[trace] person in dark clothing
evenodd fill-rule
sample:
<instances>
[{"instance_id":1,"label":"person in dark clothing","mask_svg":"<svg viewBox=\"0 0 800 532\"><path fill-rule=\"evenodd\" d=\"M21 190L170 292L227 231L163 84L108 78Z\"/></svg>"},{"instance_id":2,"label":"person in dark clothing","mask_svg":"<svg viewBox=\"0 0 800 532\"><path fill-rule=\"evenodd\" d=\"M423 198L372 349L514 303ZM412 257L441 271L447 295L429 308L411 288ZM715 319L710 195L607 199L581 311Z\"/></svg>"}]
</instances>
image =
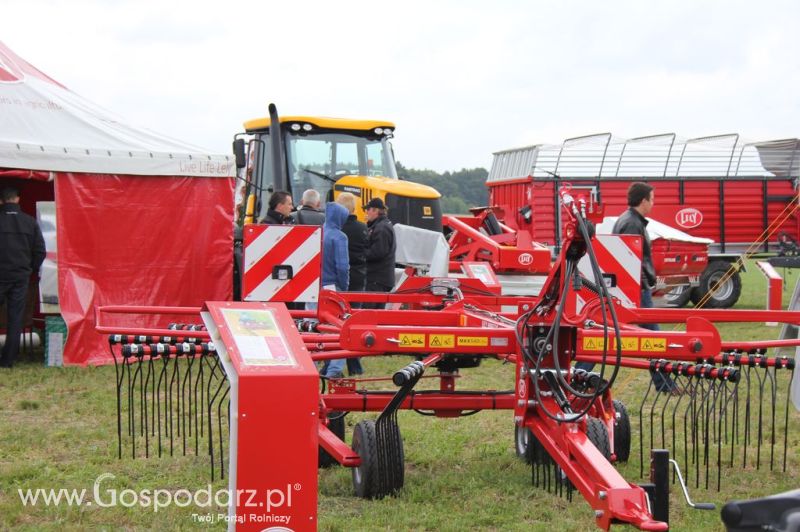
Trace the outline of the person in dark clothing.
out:
<instances>
[{"instance_id":1,"label":"person in dark clothing","mask_svg":"<svg viewBox=\"0 0 800 532\"><path fill-rule=\"evenodd\" d=\"M291 215L296 224L305 225L323 225L325 222L325 213L320 208L320 204L321 200L319 192L313 189L308 189L303 193L302 200L302 205Z\"/></svg>"},{"instance_id":2,"label":"person in dark clothing","mask_svg":"<svg viewBox=\"0 0 800 532\"><path fill-rule=\"evenodd\" d=\"M0 367L11 368L18 354L29 282L32 274L38 273L46 254L43 236L36 220L20 210L18 189L8 186L1 192L0 219L0 305L7 303L8 323L6 329L6 340L0 356Z\"/></svg>"},{"instance_id":3,"label":"person in dark clothing","mask_svg":"<svg viewBox=\"0 0 800 532\"><path fill-rule=\"evenodd\" d=\"M268 210L261 223L277 225L290 225L295 223L291 216L293 205L291 196L288 192L282 191L276 191L270 197L268 205Z\"/></svg>"},{"instance_id":4,"label":"person in dark clothing","mask_svg":"<svg viewBox=\"0 0 800 532\"><path fill-rule=\"evenodd\" d=\"M348 210L340 204L331 202L326 205L326 219L323 229L323 244L322 257L323 261L321 283L324 289L339 291L347 291L349 279L349 263L347 238L341 229L348 216ZM326 362L322 371L323 376L330 379L342 378L345 365L345 359L334 359Z\"/></svg>"},{"instance_id":5,"label":"person in dark clothing","mask_svg":"<svg viewBox=\"0 0 800 532\"><path fill-rule=\"evenodd\" d=\"M395 263L396 241L393 225L386 215L386 206L381 198L373 198L366 206L368 234L368 243L365 255L367 264L366 291L371 292L388 292L393 289L395 281ZM370 308L382 308L381 303L376 306L370 305Z\"/></svg>"},{"instance_id":6,"label":"person in dark clothing","mask_svg":"<svg viewBox=\"0 0 800 532\"><path fill-rule=\"evenodd\" d=\"M348 192L342 192L335 201L348 209L349 215L342 227L342 232L348 237L349 273L349 292L363 292L366 288L366 251L368 240L368 234L367 227L364 223L359 221L354 213L356 205L356 199L354 195ZM347 358L348 375L363 375L363 368L360 358ZM352 308L362 308L358 302L352 302Z\"/></svg>"},{"instance_id":7,"label":"person in dark clothing","mask_svg":"<svg viewBox=\"0 0 800 532\"><path fill-rule=\"evenodd\" d=\"M349 215L342 228L342 230L348 238L348 249L350 264L349 291L365 291L366 287L367 264L366 259L366 250L368 243L368 230L366 224L357 220L356 214L354 214L356 202L355 196L348 192L343 192L338 197L336 201L348 209Z\"/></svg>"},{"instance_id":8,"label":"person in dark clothing","mask_svg":"<svg viewBox=\"0 0 800 532\"><path fill-rule=\"evenodd\" d=\"M617 220L612 230L612 234L628 234L642 236L642 256L640 285L641 289L641 308L653 308L652 291L657 281L652 256L651 246L647 230L648 221L645 217L651 212L654 204L654 188L649 184L642 182L635 182L630 185L627 193L628 209ZM659 392L679 393L677 386L672 379L660 373L652 373L653 384ZM590 371L595 364L582 362L575 365L578 368ZM661 330L658 324L640 324L642 328L655 331Z\"/></svg>"}]
</instances>

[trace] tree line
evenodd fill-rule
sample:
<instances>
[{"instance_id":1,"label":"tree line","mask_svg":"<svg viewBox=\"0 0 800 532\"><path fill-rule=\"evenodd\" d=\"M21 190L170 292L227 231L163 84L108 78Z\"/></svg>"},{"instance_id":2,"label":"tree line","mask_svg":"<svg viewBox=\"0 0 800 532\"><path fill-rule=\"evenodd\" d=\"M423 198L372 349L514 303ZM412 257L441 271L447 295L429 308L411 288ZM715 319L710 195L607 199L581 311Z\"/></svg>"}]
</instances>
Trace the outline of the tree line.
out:
<instances>
[{"instance_id":1,"label":"tree line","mask_svg":"<svg viewBox=\"0 0 800 532\"><path fill-rule=\"evenodd\" d=\"M488 190L485 184L489 172L484 168L461 169L453 172L447 171L441 174L433 170L408 168L397 162L397 175L402 179L430 186L442 194L441 203L443 213L450 214L467 214L472 207L484 206L488 205Z\"/></svg>"}]
</instances>

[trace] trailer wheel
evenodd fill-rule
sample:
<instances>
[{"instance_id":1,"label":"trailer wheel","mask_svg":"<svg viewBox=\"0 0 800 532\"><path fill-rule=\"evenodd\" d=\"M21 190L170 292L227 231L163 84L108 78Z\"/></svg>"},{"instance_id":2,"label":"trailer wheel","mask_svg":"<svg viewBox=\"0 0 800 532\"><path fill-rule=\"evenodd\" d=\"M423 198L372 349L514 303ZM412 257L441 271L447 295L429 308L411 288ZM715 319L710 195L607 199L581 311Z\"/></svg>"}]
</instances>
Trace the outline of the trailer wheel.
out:
<instances>
[{"instance_id":1,"label":"trailer wheel","mask_svg":"<svg viewBox=\"0 0 800 532\"><path fill-rule=\"evenodd\" d=\"M741 293L742 283L740 275L737 271L719 286L715 293L710 296L703 306L706 308L729 308L735 305L739 298ZM723 261L712 261L702 274L700 280L700 285L691 290L691 300L696 305L701 301L715 284L724 277L730 268L730 264Z\"/></svg>"},{"instance_id":2,"label":"trailer wheel","mask_svg":"<svg viewBox=\"0 0 800 532\"><path fill-rule=\"evenodd\" d=\"M344 440L345 436L345 420L346 412L330 412L328 428L341 439ZM338 464L338 462L327 452L320 446L318 452L318 464L320 468L326 468Z\"/></svg>"},{"instance_id":3,"label":"trailer wheel","mask_svg":"<svg viewBox=\"0 0 800 532\"><path fill-rule=\"evenodd\" d=\"M607 429L604 423L600 420L589 416L587 419L586 432L588 438L603 455L606 459L610 461L611 455L609 439Z\"/></svg>"},{"instance_id":4,"label":"trailer wheel","mask_svg":"<svg viewBox=\"0 0 800 532\"><path fill-rule=\"evenodd\" d=\"M618 400L613 400L613 405L615 413L614 430L614 453L618 462L627 462L630 456L631 434L631 430L630 419L626 408L623 402Z\"/></svg>"},{"instance_id":5,"label":"trailer wheel","mask_svg":"<svg viewBox=\"0 0 800 532\"><path fill-rule=\"evenodd\" d=\"M690 301L692 289L689 285L681 285L675 287L664 295L663 298L669 306L680 308L685 306Z\"/></svg>"}]
</instances>

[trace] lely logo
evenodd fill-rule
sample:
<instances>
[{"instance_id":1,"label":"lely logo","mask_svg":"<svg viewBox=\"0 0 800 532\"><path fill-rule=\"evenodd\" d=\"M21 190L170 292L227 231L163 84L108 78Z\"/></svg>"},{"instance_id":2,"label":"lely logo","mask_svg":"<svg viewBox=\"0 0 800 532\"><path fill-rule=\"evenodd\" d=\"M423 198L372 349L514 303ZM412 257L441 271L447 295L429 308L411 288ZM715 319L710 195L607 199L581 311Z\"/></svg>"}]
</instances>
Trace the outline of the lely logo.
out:
<instances>
[{"instance_id":1,"label":"lely logo","mask_svg":"<svg viewBox=\"0 0 800 532\"><path fill-rule=\"evenodd\" d=\"M690 229L700 226L703 220L703 216L702 212L694 208L684 208L676 213L675 221L678 226L685 229Z\"/></svg>"},{"instance_id":2,"label":"lely logo","mask_svg":"<svg viewBox=\"0 0 800 532\"><path fill-rule=\"evenodd\" d=\"M518 261L521 265L526 266L530 265L533 261L533 257L532 254L528 253L523 253L518 256Z\"/></svg>"}]
</instances>

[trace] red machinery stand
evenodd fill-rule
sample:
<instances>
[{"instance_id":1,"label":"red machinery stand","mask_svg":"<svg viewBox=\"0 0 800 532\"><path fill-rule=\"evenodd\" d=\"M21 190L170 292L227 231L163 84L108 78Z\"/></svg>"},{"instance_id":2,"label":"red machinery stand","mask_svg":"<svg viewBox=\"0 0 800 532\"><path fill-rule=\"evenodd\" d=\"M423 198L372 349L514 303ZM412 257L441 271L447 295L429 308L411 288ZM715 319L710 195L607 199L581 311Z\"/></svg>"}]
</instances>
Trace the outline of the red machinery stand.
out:
<instances>
[{"instance_id":1,"label":"red machinery stand","mask_svg":"<svg viewBox=\"0 0 800 532\"><path fill-rule=\"evenodd\" d=\"M782 310L783 279L769 262L763 261L756 261L757 265L768 281L766 294L767 298L766 306L767 310ZM778 322L767 322L767 325L775 326Z\"/></svg>"},{"instance_id":2,"label":"red machinery stand","mask_svg":"<svg viewBox=\"0 0 800 532\"><path fill-rule=\"evenodd\" d=\"M229 530L317 530L317 469L319 390L318 373L284 304L227 302L207 302L202 315L230 382L230 420L229 477L230 501L227 520Z\"/></svg>"}]
</instances>

